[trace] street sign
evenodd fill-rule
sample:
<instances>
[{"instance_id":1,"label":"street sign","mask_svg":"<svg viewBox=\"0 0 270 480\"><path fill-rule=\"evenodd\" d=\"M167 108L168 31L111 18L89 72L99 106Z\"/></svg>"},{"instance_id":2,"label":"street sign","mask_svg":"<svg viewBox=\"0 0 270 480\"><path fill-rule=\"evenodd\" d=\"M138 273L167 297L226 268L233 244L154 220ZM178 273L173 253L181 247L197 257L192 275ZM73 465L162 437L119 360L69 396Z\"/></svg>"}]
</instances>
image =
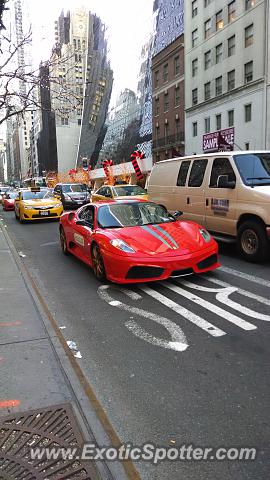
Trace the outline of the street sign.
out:
<instances>
[{"instance_id":1,"label":"street sign","mask_svg":"<svg viewBox=\"0 0 270 480\"><path fill-rule=\"evenodd\" d=\"M203 135L203 144L202 148L204 153L208 153L222 151L228 151L233 150L234 146L234 139L235 131L234 127L229 128L210 133Z\"/></svg>"}]
</instances>

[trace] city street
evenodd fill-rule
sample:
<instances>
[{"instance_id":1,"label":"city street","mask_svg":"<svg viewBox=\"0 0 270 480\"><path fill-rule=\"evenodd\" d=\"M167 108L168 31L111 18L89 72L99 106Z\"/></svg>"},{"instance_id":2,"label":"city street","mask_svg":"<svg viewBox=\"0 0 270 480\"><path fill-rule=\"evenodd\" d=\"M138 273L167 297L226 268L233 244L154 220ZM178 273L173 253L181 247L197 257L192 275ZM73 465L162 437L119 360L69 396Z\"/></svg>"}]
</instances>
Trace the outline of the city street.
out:
<instances>
[{"instance_id":1,"label":"city street","mask_svg":"<svg viewBox=\"0 0 270 480\"><path fill-rule=\"evenodd\" d=\"M83 358L76 359L121 441L140 446L147 442L167 447L185 444L206 447L255 447L258 452L256 461L208 461L162 462L157 466L144 462L134 463L143 480L259 480L269 478L270 461L269 452L270 423L269 419L270 389L269 385L270 349L270 263L252 265L240 259L234 245L220 245L222 267L213 273L201 276L180 278L165 282L123 287L111 284L100 284L86 265L71 256L63 256L59 245L58 222L41 222L22 225L15 220L14 212L0 212L0 216L22 260L34 279L50 311L66 339L75 341Z\"/></svg>"}]
</instances>

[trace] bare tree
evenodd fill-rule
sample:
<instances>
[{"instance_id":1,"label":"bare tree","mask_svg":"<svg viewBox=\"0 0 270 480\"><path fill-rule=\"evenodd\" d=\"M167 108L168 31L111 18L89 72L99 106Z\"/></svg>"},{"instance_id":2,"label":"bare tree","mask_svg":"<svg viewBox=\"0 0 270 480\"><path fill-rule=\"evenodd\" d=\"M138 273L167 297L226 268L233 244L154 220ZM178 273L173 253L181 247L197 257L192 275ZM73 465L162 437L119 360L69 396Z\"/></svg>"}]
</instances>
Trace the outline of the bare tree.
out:
<instances>
[{"instance_id":1,"label":"bare tree","mask_svg":"<svg viewBox=\"0 0 270 480\"><path fill-rule=\"evenodd\" d=\"M51 104L55 112L62 116L67 116L77 108L81 108L83 91L78 86L75 82L74 70L76 65L73 52L69 51L62 56L60 45L56 45L52 51L50 59L42 64L37 68L25 63L19 65L18 59L20 52L24 51L31 43L32 39L32 35L31 31L24 35L21 41L17 42L12 41L7 34L0 30L0 125L12 116L18 116L23 115L25 111L39 109L46 109L46 106L41 104L40 95L40 89L50 89ZM40 66L48 66L49 78L45 78L40 73Z\"/></svg>"}]
</instances>

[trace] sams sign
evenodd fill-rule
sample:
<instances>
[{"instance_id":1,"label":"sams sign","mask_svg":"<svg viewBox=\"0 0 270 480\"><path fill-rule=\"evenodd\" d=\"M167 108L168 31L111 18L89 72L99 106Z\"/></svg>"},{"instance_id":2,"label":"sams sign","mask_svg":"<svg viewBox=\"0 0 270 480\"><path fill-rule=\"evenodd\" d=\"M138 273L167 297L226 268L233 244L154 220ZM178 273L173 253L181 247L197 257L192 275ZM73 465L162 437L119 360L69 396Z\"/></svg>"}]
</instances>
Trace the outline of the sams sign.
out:
<instances>
[{"instance_id":1,"label":"sams sign","mask_svg":"<svg viewBox=\"0 0 270 480\"><path fill-rule=\"evenodd\" d=\"M221 151L226 151L233 150L234 146L234 136L235 132L234 127L218 131L203 135L203 151L206 153Z\"/></svg>"}]
</instances>

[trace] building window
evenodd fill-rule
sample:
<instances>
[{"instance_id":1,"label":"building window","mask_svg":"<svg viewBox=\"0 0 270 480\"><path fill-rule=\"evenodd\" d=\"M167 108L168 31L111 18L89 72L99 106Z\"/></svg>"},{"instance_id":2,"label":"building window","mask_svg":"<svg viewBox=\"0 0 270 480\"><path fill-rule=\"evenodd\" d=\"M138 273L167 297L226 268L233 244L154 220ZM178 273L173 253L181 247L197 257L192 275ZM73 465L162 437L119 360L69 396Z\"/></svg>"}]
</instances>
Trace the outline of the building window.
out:
<instances>
[{"instance_id":1,"label":"building window","mask_svg":"<svg viewBox=\"0 0 270 480\"><path fill-rule=\"evenodd\" d=\"M159 83L159 70L155 71L155 87L158 87Z\"/></svg>"},{"instance_id":2,"label":"building window","mask_svg":"<svg viewBox=\"0 0 270 480\"><path fill-rule=\"evenodd\" d=\"M169 97L168 93L164 93L164 112L170 111L169 110Z\"/></svg>"},{"instance_id":3,"label":"building window","mask_svg":"<svg viewBox=\"0 0 270 480\"><path fill-rule=\"evenodd\" d=\"M246 143L245 144L245 150L249 150L250 148L250 143L248 142Z\"/></svg>"},{"instance_id":4,"label":"building window","mask_svg":"<svg viewBox=\"0 0 270 480\"><path fill-rule=\"evenodd\" d=\"M245 0L245 10L247 10L255 6L256 2L256 0Z\"/></svg>"},{"instance_id":5,"label":"building window","mask_svg":"<svg viewBox=\"0 0 270 480\"><path fill-rule=\"evenodd\" d=\"M198 102L198 89L196 88L192 90L192 105L196 105Z\"/></svg>"},{"instance_id":6,"label":"building window","mask_svg":"<svg viewBox=\"0 0 270 480\"><path fill-rule=\"evenodd\" d=\"M155 116L158 116L160 111L160 106L159 97L155 99Z\"/></svg>"},{"instance_id":7,"label":"building window","mask_svg":"<svg viewBox=\"0 0 270 480\"><path fill-rule=\"evenodd\" d=\"M198 69L198 60L197 58L193 60L192 63L192 77L195 77L197 75Z\"/></svg>"},{"instance_id":8,"label":"building window","mask_svg":"<svg viewBox=\"0 0 270 480\"><path fill-rule=\"evenodd\" d=\"M215 90L216 96L218 96L222 94L222 76L215 78Z\"/></svg>"},{"instance_id":9,"label":"building window","mask_svg":"<svg viewBox=\"0 0 270 480\"><path fill-rule=\"evenodd\" d=\"M230 110L229 112L228 110L228 126L230 127L234 126L234 110Z\"/></svg>"},{"instance_id":10,"label":"building window","mask_svg":"<svg viewBox=\"0 0 270 480\"><path fill-rule=\"evenodd\" d=\"M217 45L215 50L216 60L216 64L221 62L222 60L222 43Z\"/></svg>"},{"instance_id":11,"label":"building window","mask_svg":"<svg viewBox=\"0 0 270 480\"><path fill-rule=\"evenodd\" d=\"M216 13L216 31L217 31L223 28L224 24L222 14L222 10L220 10L220 11Z\"/></svg>"},{"instance_id":12,"label":"building window","mask_svg":"<svg viewBox=\"0 0 270 480\"><path fill-rule=\"evenodd\" d=\"M68 125L68 118L65 117L61 117L61 125Z\"/></svg>"},{"instance_id":13,"label":"building window","mask_svg":"<svg viewBox=\"0 0 270 480\"><path fill-rule=\"evenodd\" d=\"M234 21L235 19L236 9L235 2L236 4L235 0L234 0L228 4L228 23L230 23Z\"/></svg>"},{"instance_id":14,"label":"building window","mask_svg":"<svg viewBox=\"0 0 270 480\"><path fill-rule=\"evenodd\" d=\"M221 130L221 114L217 114L216 117L216 130Z\"/></svg>"},{"instance_id":15,"label":"building window","mask_svg":"<svg viewBox=\"0 0 270 480\"><path fill-rule=\"evenodd\" d=\"M180 57L178 56L177 55L174 59L174 75L176 76L180 74Z\"/></svg>"},{"instance_id":16,"label":"building window","mask_svg":"<svg viewBox=\"0 0 270 480\"><path fill-rule=\"evenodd\" d=\"M195 47L197 43L198 39L198 29L196 29L192 31L192 47Z\"/></svg>"},{"instance_id":17,"label":"building window","mask_svg":"<svg viewBox=\"0 0 270 480\"><path fill-rule=\"evenodd\" d=\"M251 82L253 79L253 61L250 61L244 65L244 82L245 84Z\"/></svg>"},{"instance_id":18,"label":"building window","mask_svg":"<svg viewBox=\"0 0 270 480\"><path fill-rule=\"evenodd\" d=\"M196 16L198 12L198 2L197 0L193 0L192 3L192 18Z\"/></svg>"},{"instance_id":19,"label":"building window","mask_svg":"<svg viewBox=\"0 0 270 480\"><path fill-rule=\"evenodd\" d=\"M230 91L234 89L235 87L235 70L231 70L233 71L228 72L227 76L228 84L228 91Z\"/></svg>"},{"instance_id":20,"label":"building window","mask_svg":"<svg viewBox=\"0 0 270 480\"><path fill-rule=\"evenodd\" d=\"M204 69L207 70L211 65L211 50L207 51L204 55Z\"/></svg>"},{"instance_id":21,"label":"building window","mask_svg":"<svg viewBox=\"0 0 270 480\"><path fill-rule=\"evenodd\" d=\"M228 40L228 57L229 57L235 54L235 35L231 36Z\"/></svg>"},{"instance_id":22,"label":"building window","mask_svg":"<svg viewBox=\"0 0 270 480\"><path fill-rule=\"evenodd\" d=\"M78 121L78 125L81 125L81 119L78 119L77 123Z\"/></svg>"},{"instance_id":23,"label":"building window","mask_svg":"<svg viewBox=\"0 0 270 480\"><path fill-rule=\"evenodd\" d=\"M205 39L209 38L209 37L211 33L211 19L208 19L204 24L204 35Z\"/></svg>"},{"instance_id":24,"label":"building window","mask_svg":"<svg viewBox=\"0 0 270 480\"><path fill-rule=\"evenodd\" d=\"M204 0L204 7L206 7L214 0Z\"/></svg>"},{"instance_id":25,"label":"building window","mask_svg":"<svg viewBox=\"0 0 270 480\"><path fill-rule=\"evenodd\" d=\"M163 67L163 78L164 82L167 82L168 80L168 63L166 63Z\"/></svg>"},{"instance_id":26,"label":"building window","mask_svg":"<svg viewBox=\"0 0 270 480\"><path fill-rule=\"evenodd\" d=\"M244 108L245 110L245 122L250 122L252 117L252 108L251 104L247 104L247 106L246 104Z\"/></svg>"},{"instance_id":27,"label":"building window","mask_svg":"<svg viewBox=\"0 0 270 480\"><path fill-rule=\"evenodd\" d=\"M253 24L252 24L245 28L245 47L247 47L253 44Z\"/></svg>"},{"instance_id":28,"label":"building window","mask_svg":"<svg viewBox=\"0 0 270 480\"><path fill-rule=\"evenodd\" d=\"M205 133L209 133L210 131L210 117L208 117L204 119L205 121Z\"/></svg>"},{"instance_id":29,"label":"building window","mask_svg":"<svg viewBox=\"0 0 270 480\"><path fill-rule=\"evenodd\" d=\"M192 125L192 131L193 137L197 137L197 122L193 122Z\"/></svg>"},{"instance_id":30,"label":"building window","mask_svg":"<svg viewBox=\"0 0 270 480\"><path fill-rule=\"evenodd\" d=\"M175 88L175 107L180 106L180 87L178 86L176 87Z\"/></svg>"},{"instance_id":31,"label":"building window","mask_svg":"<svg viewBox=\"0 0 270 480\"><path fill-rule=\"evenodd\" d=\"M204 97L205 101L209 100L211 96L211 84L212 83L208 82L204 84Z\"/></svg>"}]
</instances>

